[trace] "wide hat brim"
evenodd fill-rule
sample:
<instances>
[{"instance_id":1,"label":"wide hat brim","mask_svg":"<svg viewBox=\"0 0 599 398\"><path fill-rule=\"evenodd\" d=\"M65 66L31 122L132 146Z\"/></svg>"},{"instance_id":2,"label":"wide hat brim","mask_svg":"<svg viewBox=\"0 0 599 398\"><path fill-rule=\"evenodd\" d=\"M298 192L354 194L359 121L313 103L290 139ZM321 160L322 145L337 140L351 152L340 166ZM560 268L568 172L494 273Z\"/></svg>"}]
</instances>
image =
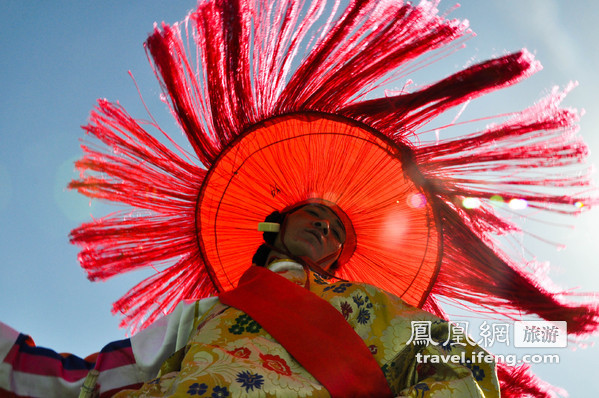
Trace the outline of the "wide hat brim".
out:
<instances>
[{"instance_id":1,"label":"wide hat brim","mask_svg":"<svg viewBox=\"0 0 599 398\"><path fill-rule=\"evenodd\" d=\"M320 200L334 204L348 217L355 232L355 248L335 274L342 279L375 285L398 296L411 305L421 306L430 292L440 266L441 256L441 233L433 206L421 184L417 169L411 160L411 150L406 146L400 146L366 125L339 116L315 112L305 112L279 116L262 122L243 133L224 150L208 172L198 197L196 216L198 244L208 273L217 290L224 291L234 288L242 274L250 265L251 258L262 242L262 234L257 231L257 224L274 211L288 208L305 201Z\"/></svg>"}]
</instances>

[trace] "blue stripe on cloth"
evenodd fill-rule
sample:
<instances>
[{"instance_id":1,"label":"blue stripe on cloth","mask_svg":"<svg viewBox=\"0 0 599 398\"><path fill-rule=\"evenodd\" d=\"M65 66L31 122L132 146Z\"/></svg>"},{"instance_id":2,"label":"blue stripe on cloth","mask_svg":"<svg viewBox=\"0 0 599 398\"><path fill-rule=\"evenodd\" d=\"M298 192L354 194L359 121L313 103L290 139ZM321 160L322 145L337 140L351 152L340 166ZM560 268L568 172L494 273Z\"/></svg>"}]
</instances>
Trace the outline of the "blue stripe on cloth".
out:
<instances>
[{"instance_id":1,"label":"blue stripe on cloth","mask_svg":"<svg viewBox=\"0 0 599 398\"><path fill-rule=\"evenodd\" d=\"M108 344L99 352L104 353L105 353L114 351L131 347L131 342L129 338L126 339L120 340L119 340L112 342Z\"/></svg>"},{"instance_id":2,"label":"blue stripe on cloth","mask_svg":"<svg viewBox=\"0 0 599 398\"><path fill-rule=\"evenodd\" d=\"M21 333L14 344L19 345L19 351L30 355L49 358L57 360L62 363L62 367L66 370L90 370L94 368L95 362L87 361L75 355L71 354L62 355L50 349L33 345L31 345L32 339L27 335ZM131 347L130 339L124 339L110 343L103 348L101 352L104 353L112 352Z\"/></svg>"}]
</instances>

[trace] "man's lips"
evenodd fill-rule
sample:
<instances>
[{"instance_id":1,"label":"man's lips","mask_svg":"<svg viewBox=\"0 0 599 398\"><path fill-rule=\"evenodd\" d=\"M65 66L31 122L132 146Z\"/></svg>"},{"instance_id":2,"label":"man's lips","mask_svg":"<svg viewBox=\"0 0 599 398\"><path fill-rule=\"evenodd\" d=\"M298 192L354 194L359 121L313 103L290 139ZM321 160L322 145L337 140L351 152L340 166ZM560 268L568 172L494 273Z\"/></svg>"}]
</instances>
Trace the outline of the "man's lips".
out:
<instances>
[{"instance_id":1,"label":"man's lips","mask_svg":"<svg viewBox=\"0 0 599 398\"><path fill-rule=\"evenodd\" d=\"M307 229L306 231L310 234L316 237L319 243L322 243L322 238L323 240L322 234L315 230L311 229Z\"/></svg>"}]
</instances>

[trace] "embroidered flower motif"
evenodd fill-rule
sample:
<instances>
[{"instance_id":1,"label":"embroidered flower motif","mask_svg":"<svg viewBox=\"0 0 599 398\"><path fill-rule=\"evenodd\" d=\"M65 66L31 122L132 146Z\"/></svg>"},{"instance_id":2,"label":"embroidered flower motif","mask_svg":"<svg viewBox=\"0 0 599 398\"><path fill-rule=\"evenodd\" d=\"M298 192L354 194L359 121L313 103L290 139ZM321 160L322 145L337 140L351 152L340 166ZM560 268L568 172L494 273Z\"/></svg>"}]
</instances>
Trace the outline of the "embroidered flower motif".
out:
<instances>
[{"instance_id":1,"label":"embroidered flower motif","mask_svg":"<svg viewBox=\"0 0 599 398\"><path fill-rule=\"evenodd\" d=\"M290 376L292 373L288 365L284 359L277 355L264 354L260 354L260 358L262 361L262 366L279 374L286 376Z\"/></svg>"},{"instance_id":2,"label":"embroidered flower motif","mask_svg":"<svg viewBox=\"0 0 599 398\"><path fill-rule=\"evenodd\" d=\"M472 365L471 370L472 373L474 378L478 381L481 381L485 376L485 374L484 370L477 365Z\"/></svg>"},{"instance_id":3,"label":"embroidered flower motif","mask_svg":"<svg viewBox=\"0 0 599 398\"><path fill-rule=\"evenodd\" d=\"M425 397L425 392L430 390L429 386L425 383L418 383L412 388L418 392L417 397Z\"/></svg>"},{"instance_id":4,"label":"embroidered flower motif","mask_svg":"<svg viewBox=\"0 0 599 398\"><path fill-rule=\"evenodd\" d=\"M357 295L352 297L354 302L357 306L361 306L365 303L365 299L361 295Z\"/></svg>"},{"instance_id":5,"label":"embroidered flower motif","mask_svg":"<svg viewBox=\"0 0 599 398\"><path fill-rule=\"evenodd\" d=\"M314 281L316 284L325 285L329 283L320 276L320 275L315 273L314 276Z\"/></svg>"},{"instance_id":6,"label":"embroidered flower motif","mask_svg":"<svg viewBox=\"0 0 599 398\"><path fill-rule=\"evenodd\" d=\"M250 357L251 352L248 348L244 347L239 347L232 351L226 351L230 354L238 358L246 359Z\"/></svg>"},{"instance_id":7,"label":"embroidered flower motif","mask_svg":"<svg viewBox=\"0 0 599 398\"><path fill-rule=\"evenodd\" d=\"M188 395L202 395L207 392L208 386L204 383L200 383L202 384L197 383L193 383L189 388L187 392Z\"/></svg>"},{"instance_id":8,"label":"embroidered flower motif","mask_svg":"<svg viewBox=\"0 0 599 398\"><path fill-rule=\"evenodd\" d=\"M331 290L336 293L342 293L346 291L346 289L352 285L351 283L338 283L327 287L322 291L326 291Z\"/></svg>"},{"instance_id":9,"label":"embroidered flower motif","mask_svg":"<svg viewBox=\"0 0 599 398\"><path fill-rule=\"evenodd\" d=\"M225 398L229 396L230 395L228 390L227 387L223 386L215 386L212 393L211 398Z\"/></svg>"},{"instance_id":10,"label":"embroidered flower motif","mask_svg":"<svg viewBox=\"0 0 599 398\"><path fill-rule=\"evenodd\" d=\"M261 330L261 326L256 322L247 314L242 314L235 319L235 324L228 328L230 333L234 334L239 335L246 331L250 333L256 333Z\"/></svg>"},{"instance_id":11,"label":"embroidered flower motif","mask_svg":"<svg viewBox=\"0 0 599 398\"><path fill-rule=\"evenodd\" d=\"M485 376L485 374L484 370L477 365L474 365L471 359L466 359L465 362L461 362L462 364L470 369L473 376L477 381L481 381Z\"/></svg>"},{"instance_id":12,"label":"embroidered flower motif","mask_svg":"<svg viewBox=\"0 0 599 398\"><path fill-rule=\"evenodd\" d=\"M240 324L241 325L245 325L253 320L250 316L246 314L242 314L236 318L236 322Z\"/></svg>"},{"instance_id":13,"label":"embroidered flower motif","mask_svg":"<svg viewBox=\"0 0 599 398\"><path fill-rule=\"evenodd\" d=\"M257 333L261 330L261 326L256 322L252 320L246 327L246 331L250 333Z\"/></svg>"},{"instance_id":14,"label":"embroidered flower motif","mask_svg":"<svg viewBox=\"0 0 599 398\"><path fill-rule=\"evenodd\" d=\"M233 334L239 335L243 333L245 329L243 326L238 323L236 323L229 328L228 331Z\"/></svg>"},{"instance_id":15,"label":"embroidered flower motif","mask_svg":"<svg viewBox=\"0 0 599 398\"><path fill-rule=\"evenodd\" d=\"M246 388L246 392L253 391L254 388L259 389L261 388L264 382L264 379L262 375L254 373L248 371L244 371L237 374L236 382L241 383L242 388Z\"/></svg>"},{"instance_id":16,"label":"embroidered flower motif","mask_svg":"<svg viewBox=\"0 0 599 398\"><path fill-rule=\"evenodd\" d=\"M358 314L357 318L357 322L363 325L367 323L370 319L370 314L368 310L364 308L361 308Z\"/></svg>"},{"instance_id":17,"label":"embroidered flower motif","mask_svg":"<svg viewBox=\"0 0 599 398\"><path fill-rule=\"evenodd\" d=\"M341 309L342 314L345 318L346 320L349 319L350 314L353 313L353 310L351 306L348 302L343 302L340 307Z\"/></svg>"},{"instance_id":18,"label":"embroidered flower motif","mask_svg":"<svg viewBox=\"0 0 599 398\"><path fill-rule=\"evenodd\" d=\"M369 351L374 355L377 354L378 350L377 346L375 345L372 345L368 346Z\"/></svg>"}]
</instances>

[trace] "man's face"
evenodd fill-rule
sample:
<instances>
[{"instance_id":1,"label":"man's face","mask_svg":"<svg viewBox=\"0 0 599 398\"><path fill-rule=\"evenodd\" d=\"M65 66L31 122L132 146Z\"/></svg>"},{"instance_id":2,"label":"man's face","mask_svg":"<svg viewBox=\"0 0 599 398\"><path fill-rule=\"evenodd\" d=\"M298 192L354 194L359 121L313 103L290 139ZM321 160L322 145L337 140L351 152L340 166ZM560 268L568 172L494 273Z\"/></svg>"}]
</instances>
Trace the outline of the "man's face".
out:
<instances>
[{"instance_id":1,"label":"man's face","mask_svg":"<svg viewBox=\"0 0 599 398\"><path fill-rule=\"evenodd\" d=\"M320 265L323 269L328 269L338 256L333 256L322 263L318 263L334 253L338 254L346 238L345 229L339 217L329 208L323 205L317 204L308 204L287 215L286 222L286 227L284 235L284 241L285 245L291 254L308 257ZM280 233L276 238L274 246L281 249Z\"/></svg>"}]
</instances>

